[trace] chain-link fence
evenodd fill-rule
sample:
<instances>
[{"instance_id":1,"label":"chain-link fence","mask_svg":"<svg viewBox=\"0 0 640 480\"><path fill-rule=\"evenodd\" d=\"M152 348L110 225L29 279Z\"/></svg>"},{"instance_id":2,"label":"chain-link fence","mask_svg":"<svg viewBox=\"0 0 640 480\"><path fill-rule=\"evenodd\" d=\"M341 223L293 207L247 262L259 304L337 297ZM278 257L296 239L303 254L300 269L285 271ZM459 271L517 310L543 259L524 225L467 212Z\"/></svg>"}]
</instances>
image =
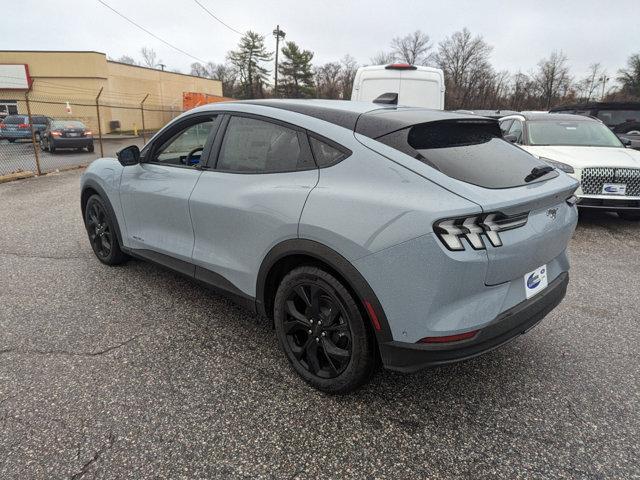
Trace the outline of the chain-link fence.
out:
<instances>
[{"instance_id":1,"label":"chain-link fence","mask_svg":"<svg viewBox=\"0 0 640 480\"><path fill-rule=\"evenodd\" d=\"M0 118L0 176L20 172L46 173L61 169L83 166L102 156L114 156L119 149L132 144L143 145L150 135L182 112L181 108L146 103L146 97L136 104L101 101L98 91L96 97L82 97L66 98L38 96L27 94L15 99L15 106L10 114Z\"/></svg>"}]
</instances>

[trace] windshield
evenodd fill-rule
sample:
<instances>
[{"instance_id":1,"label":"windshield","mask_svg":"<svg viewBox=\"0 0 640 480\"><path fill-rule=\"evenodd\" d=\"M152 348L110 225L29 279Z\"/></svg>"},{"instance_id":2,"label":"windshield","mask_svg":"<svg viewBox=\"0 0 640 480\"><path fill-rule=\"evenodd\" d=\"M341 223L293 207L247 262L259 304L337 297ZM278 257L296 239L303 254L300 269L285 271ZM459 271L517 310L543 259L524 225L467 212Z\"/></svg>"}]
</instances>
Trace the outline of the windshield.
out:
<instances>
[{"instance_id":1,"label":"windshield","mask_svg":"<svg viewBox=\"0 0 640 480\"><path fill-rule=\"evenodd\" d=\"M528 129L529 145L587 146L608 147L622 147L623 145L614 133L607 127L601 123L594 121L528 121Z\"/></svg>"}]
</instances>

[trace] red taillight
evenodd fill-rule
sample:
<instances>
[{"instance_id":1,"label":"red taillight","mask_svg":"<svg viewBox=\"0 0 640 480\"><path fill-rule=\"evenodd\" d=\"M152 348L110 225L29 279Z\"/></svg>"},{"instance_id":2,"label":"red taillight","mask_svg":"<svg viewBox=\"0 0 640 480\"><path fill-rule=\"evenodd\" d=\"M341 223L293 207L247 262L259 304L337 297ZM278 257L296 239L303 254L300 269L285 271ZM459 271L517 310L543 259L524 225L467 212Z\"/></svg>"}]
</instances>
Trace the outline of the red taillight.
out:
<instances>
[{"instance_id":1,"label":"red taillight","mask_svg":"<svg viewBox=\"0 0 640 480\"><path fill-rule=\"evenodd\" d=\"M381 330L381 326L374 308L368 300L364 300L364 304L371 321L376 331L380 331Z\"/></svg>"},{"instance_id":2,"label":"red taillight","mask_svg":"<svg viewBox=\"0 0 640 480\"><path fill-rule=\"evenodd\" d=\"M50 132L52 136L61 136L62 134L62 132L58 131L52 131Z\"/></svg>"},{"instance_id":3,"label":"red taillight","mask_svg":"<svg viewBox=\"0 0 640 480\"><path fill-rule=\"evenodd\" d=\"M25 129L30 128L30 124L22 123L23 124L18 124L18 128L23 129Z\"/></svg>"},{"instance_id":4,"label":"red taillight","mask_svg":"<svg viewBox=\"0 0 640 480\"><path fill-rule=\"evenodd\" d=\"M92 131L88 130L87 129L84 133L84 135L90 136L92 135Z\"/></svg>"},{"instance_id":5,"label":"red taillight","mask_svg":"<svg viewBox=\"0 0 640 480\"><path fill-rule=\"evenodd\" d=\"M385 69L392 70L416 70L417 68L416 66L406 63L393 63L395 64L390 64L385 67Z\"/></svg>"},{"instance_id":6,"label":"red taillight","mask_svg":"<svg viewBox=\"0 0 640 480\"><path fill-rule=\"evenodd\" d=\"M5 128L5 124L4 123L0 123L0 129Z\"/></svg>"},{"instance_id":7,"label":"red taillight","mask_svg":"<svg viewBox=\"0 0 640 480\"><path fill-rule=\"evenodd\" d=\"M447 343L470 339L476 336L480 330L476 330L472 331L466 332L459 334L443 336L437 336L425 337L419 340L417 343Z\"/></svg>"}]
</instances>

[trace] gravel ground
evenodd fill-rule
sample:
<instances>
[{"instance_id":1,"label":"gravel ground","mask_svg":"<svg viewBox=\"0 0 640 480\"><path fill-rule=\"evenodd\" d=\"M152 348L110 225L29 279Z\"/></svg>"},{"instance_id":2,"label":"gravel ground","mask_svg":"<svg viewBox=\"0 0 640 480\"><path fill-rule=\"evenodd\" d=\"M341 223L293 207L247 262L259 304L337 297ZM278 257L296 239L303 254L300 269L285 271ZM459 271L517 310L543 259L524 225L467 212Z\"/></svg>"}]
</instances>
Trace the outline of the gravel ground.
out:
<instances>
[{"instance_id":1,"label":"gravel ground","mask_svg":"<svg viewBox=\"0 0 640 480\"><path fill-rule=\"evenodd\" d=\"M79 209L79 171L0 185L0 478L74 479L107 478L490 478L640 478L640 395L638 286L640 282L640 226L603 213L582 218L571 245L572 278L566 300L531 332L496 351L464 363L408 375L380 371L364 389L348 397L329 397L307 387L290 371L268 324L190 281L151 264L135 261L114 269L102 265L93 256L82 227Z\"/></svg>"}]
</instances>

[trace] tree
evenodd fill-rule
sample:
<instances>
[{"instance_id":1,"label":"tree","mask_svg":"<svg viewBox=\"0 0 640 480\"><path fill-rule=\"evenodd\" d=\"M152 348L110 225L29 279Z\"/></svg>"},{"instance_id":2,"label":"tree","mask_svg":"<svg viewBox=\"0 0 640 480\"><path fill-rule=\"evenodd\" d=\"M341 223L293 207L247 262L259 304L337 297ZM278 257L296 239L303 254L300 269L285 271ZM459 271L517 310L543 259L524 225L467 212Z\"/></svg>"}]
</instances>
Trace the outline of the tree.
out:
<instances>
[{"instance_id":1,"label":"tree","mask_svg":"<svg viewBox=\"0 0 640 480\"><path fill-rule=\"evenodd\" d=\"M589 66L588 74L584 78L577 82L575 86L576 92L580 101L588 102L593 98L597 96L597 92L603 81L606 76L606 73L599 63L594 63Z\"/></svg>"},{"instance_id":2,"label":"tree","mask_svg":"<svg viewBox=\"0 0 640 480\"><path fill-rule=\"evenodd\" d=\"M379 51L377 54L370 58L370 63L373 65L385 65L390 64L395 62L396 60L395 54L392 52Z\"/></svg>"},{"instance_id":3,"label":"tree","mask_svg":"<svg viewBox=\"0 0 640 480\"><path fill-rule=\"evenodd\" d=\"M510 99L508 103L508 107L513 110L519 111L529 109L534 109L538 108L538 100L535 94L536 92L535 86L533 80L528 75L519 71L514 74L511 80L511 87L509 95Z\"/></svg>"},{"instance_id":4,"label":"tree","mask_svg":"<svg viewBox=\"0 0 640 480\"><path fill-rule=\"evenodd\" d=\"M553 51L548 59L542 59L538 64L538 70L534 73L533 78L539 92L542 105L548 110L554 102L565 96L571 83L571 79L569 75L569 69L567 65L567 57L561 52Z\"/></svg>"},{"instance_id":5,"label":"tree","mask_svg":"<svg viewBox=\"0 0 640 480\"><path fill-rule=\"evenodd\" d=\"M293 41L287 41L281 50L282 55L282 59L277 67L281 79L278 86L278 95L291 98L308 98L314 95L313 73L311 63L313 57L313 53L307 50L301 50Z\"/></svg>"},{"instance_id":6,"label":"tree","mask_svg":"<svg viewBox=\"0 0 640 480\"><path fill-rule=\"evenodd\" d=\"M141 54L143 58L143 63L146 67L154 68L162 62L159 60L155 51L151 48L143 47L141 50Z\"/></svg>"},{"instance_id":7,"label":"tree","mask_svg":"<svg viewBox=\"0 0 640 480\"><path fill-rule=\"evenodd\" d=\"M206 67L208 72L209 77L215 80L219 80L222 84L222 94L226 97L233 97L235 94L235 88L237 77L237 72L233 67L227 64L217 64L212 62L208 62Z\"/></svg>"},{"instance_id":8,"label":"tree","mask_svg":"<svg viewBox=\"0 0 640 480\"><path fill-rule=\"evenodd\" d=\"M416 31L403 37L396 37L391 42L392 52L394 59L414 65L425 65L432 59L429 53L432 48L430 41L430 37L426 34L419 30Z\"/></svg>"},{"instance_id":9,"label":"tree","mask_svg":"<svg viewBox=\"0 0 640 480\"><path fill-rule=\"evenodd\" d=\"M495 74L490 64L489 56L493 48L487 44L481 36L472 37L471 32L465 28L463 30L456 32L439 43L438 51L434 58L435 63L444 71L447 93L447 108L453 109L466 108L478 108L477 102L483 101L480 85L486 82Z\"/></svg>"},{"instance_id":10,"label":"tree","mask_svg":"<svg viewBox=\"0 0 640 480\"><path fill-rule=\"evenodd\" d=\"M230 63L234 66L238 73L240 82L240 89L239 93L242 98L259 98L264 97L264 86L267 82L269 70L261 65L272 59L272 53L267 51L264 42L264 36L258 34L249 30L241 39L237 50L229 52L228 57Z\"/></svg>"},{"instance_id":11,"label":"tree","mask_svg":"<svg viewBox=\"0 0 640 480\"><path fill-rule=\"evenodd\" d=\"M131 65L137 65L137 63L135 59L134 60L131 56L125 55L121 55L116 61L120 63L123 63Z\"/></svg>"},{"instance_id":12,"label":"tree","mask_svg":"<svg viewBox=\"0 0 640 480\"><path fill-rule=\"evenodd\" d=\"M637 53L630 56L627 61L627 68L618 70L617 80L621 85L622 94L635 99L640 99L640 53Z\"/></svg>"},{"instance_id":13,"label":"tree","mask_svg":"<svg viewBox=\"0 0 640 480\"><path fill-rule=\"evenodd\" d=\"M358 67L357 61L354 58L347 54L342 58L341 63L341 73L340 77L341 83L341 95L343 99L350 99L351 97L352 90L355 77Z\"/></svg>"},{"instance_id":14,"label":"tree","mask_svg":"<svg viewBox=\"0 0 640 480\"><path fill-rule=\"evenodd\" d=\"M191 70L190 74L198 77L209 78L209 72L206 66L202 64L199 62L195 62L191 64Z\"/></svg>"},{"instance_id":15,"label":"tree","mask_svg":"<svg viewBox=\"0 0 640 480\"><path fill-rule=\"evenodd\" d=\"M341 87L342 67L338 62L330 62L316 68L314 72L315 76L316 90L316 94L318 98L331 99L337 99L341 98L342 86Z\"/></svg>"}]
</instances>

